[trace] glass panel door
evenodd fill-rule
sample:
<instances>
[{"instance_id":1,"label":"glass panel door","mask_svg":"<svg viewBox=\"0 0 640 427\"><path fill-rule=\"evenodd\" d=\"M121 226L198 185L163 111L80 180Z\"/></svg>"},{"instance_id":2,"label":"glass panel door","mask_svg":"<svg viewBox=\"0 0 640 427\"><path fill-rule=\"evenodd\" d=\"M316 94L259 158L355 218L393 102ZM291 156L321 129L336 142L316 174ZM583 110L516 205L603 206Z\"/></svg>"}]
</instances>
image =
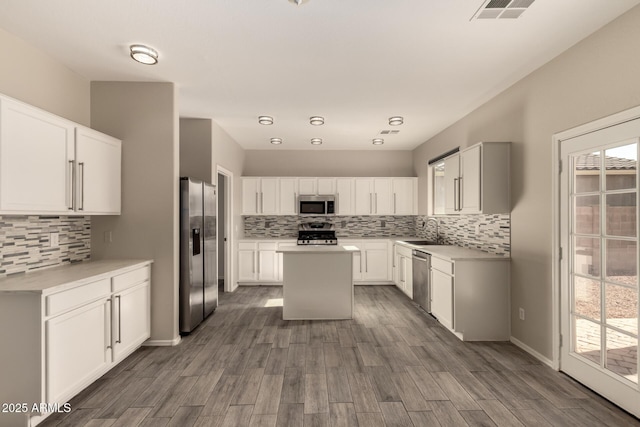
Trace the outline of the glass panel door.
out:
<instances>
[{"instance_id":1,"label":"glass panel door","mask_svg":"<svg viewBox=\"0 0 640 427\"><path fill-rule=\"evenodd\" d=\"M562 230L561 245L569 254L562 262L561 319L564 342L561 351L561 369L636 415L640 414L640 395L638 383L638 316L639 310L638 287L638 213L637 182L638 136L640 132L640 120L633 126L624 123L624 129L610 128L562 142L561 155L563 162L569 166L562 174L561 203Z\"/></svg>"}]
</instances>

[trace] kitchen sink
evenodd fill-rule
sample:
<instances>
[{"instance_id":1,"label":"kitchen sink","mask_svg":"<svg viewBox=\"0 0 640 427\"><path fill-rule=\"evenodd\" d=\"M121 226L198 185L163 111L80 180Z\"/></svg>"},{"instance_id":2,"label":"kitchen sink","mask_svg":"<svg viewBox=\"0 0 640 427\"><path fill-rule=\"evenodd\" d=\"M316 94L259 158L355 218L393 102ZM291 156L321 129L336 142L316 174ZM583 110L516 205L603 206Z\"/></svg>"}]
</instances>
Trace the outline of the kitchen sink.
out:
<instances>
[{"instance_id":1,"label":"kitchen sink","mask_svg":"<svg viewBox=\"0 0 640 427\"><path fill-rule=\"evenodd\" d=\"M435 241L425 240L404 240L398 242L402 243L416 245L422 246L425 245L437 245L439 244Z\"/></svg>"}]
</instances>

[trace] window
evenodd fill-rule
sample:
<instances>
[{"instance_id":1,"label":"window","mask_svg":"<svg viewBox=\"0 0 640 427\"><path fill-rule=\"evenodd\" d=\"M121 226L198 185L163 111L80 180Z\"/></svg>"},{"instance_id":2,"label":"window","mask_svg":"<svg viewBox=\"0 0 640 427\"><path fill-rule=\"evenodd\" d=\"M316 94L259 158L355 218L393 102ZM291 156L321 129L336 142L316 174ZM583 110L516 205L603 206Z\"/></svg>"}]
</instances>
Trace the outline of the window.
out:
<instances>
[{"instance_id":1,"label":"window","mask_svg":"<svg viewBox=\"0 0 640 427\"><path fill-rule=\"evenodd\" d=\"M431 200L433 209L432 212L434 215L445 214L445 184L444 179L445 165L444 161L440 161L431 165L431 179L432 185L430 189L432 198Z\"/></svg>"}]
</instances>

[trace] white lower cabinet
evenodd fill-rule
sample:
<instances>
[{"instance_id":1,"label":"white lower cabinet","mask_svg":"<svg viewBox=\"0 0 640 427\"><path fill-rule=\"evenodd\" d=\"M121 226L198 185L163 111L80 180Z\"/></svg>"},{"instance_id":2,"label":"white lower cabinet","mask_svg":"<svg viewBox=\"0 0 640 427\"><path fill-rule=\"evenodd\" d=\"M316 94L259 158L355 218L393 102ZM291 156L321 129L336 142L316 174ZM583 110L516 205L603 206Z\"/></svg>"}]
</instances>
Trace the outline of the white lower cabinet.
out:
<instances>
[{"instance_id":1,"label":"white lower cabinet","mask_svg":"<svg viewBox=\"0 0 640 427\"><path fill-rule=\"evenodd\" d=\"M404 292L409 298L413 298L413 280L412 257L412 250L399 244L394 244L394 282L398 288Z\"/></svg>"},{"instance_id":2,"label":"white lower cabinet","mask_svg":"<svg viewBox=\"0 0 640 427\"><path fill-rule=\"evenodd\" d=\"M339 240L339 244L356 246L360 249L360 253L354 253L353 262L354 282L371 283L371 284L380 283L386 284L393 281L392 272L390 251L389 246L390 244L388 240Z\"/></svg>"},{"instance_id":3,"label":"white lower cabinet","mask_svg":"<svg viewBox=\"0 0 640 427\"><path fill-rule=\"evenodd\" d=\"M83 268L91 269L95 267L82 265L62 267L47 271L62 278L73 277L73 281L68 283L54 278L50 287L17 291L3 291L0 285L0 322L4 325L14 325L0 330L0 340L6 344L0 348L0 401L27 403L29 409L28 413L0 414L0 426L30 426L38 423L48 415L32 411L35 404L62 405L138 348L150 335L150 262L138 263L122 262L123 267L113 271L101 271L98 278L92 281L90 273L86 279L75 273ZM86 264L100 265L100 261ZM32 282L46 281L47 277Z\"/></svg>"},{"instance_id":4,"label":"white lower cabinet","mask_svg":"<svg viewBox=\"0 0 640 427\"><path fill-rule=\"evenodd\" d=\"M238 283L243 284L277 283L282 282L282 255L276 252L280 245L295 245L295 242L289 241L277 241L243 241L239 243L238 252L238 262L239 266Z\"/></svg>"},{"instance_id":5,"label":"white lower cabinet","mask_svg":"<svg viewBox=\"0 0 640 427\"><path fill-rule=\"evenodd\" d=\"M508 258L494 259L462 259L453 261L440 258L432 254L431 263L431 312L440 323L462 340L469 341L506 341L510 339L509 294L509 275L510 263Z\"/></svg>"},{"instance_id":6,"label":"white lower cabinet","mask_svg":"<svg viewBox=\"0 0 640 427\"><path fill-rule=\"evenodd\" d=\"M45 383L46 387L46 402L63 402L69 397L106 370L111 361L111 327L110 323L111 315L111 301L105 298L45 321L46 353Z\"/></svg>"}]
</instances>

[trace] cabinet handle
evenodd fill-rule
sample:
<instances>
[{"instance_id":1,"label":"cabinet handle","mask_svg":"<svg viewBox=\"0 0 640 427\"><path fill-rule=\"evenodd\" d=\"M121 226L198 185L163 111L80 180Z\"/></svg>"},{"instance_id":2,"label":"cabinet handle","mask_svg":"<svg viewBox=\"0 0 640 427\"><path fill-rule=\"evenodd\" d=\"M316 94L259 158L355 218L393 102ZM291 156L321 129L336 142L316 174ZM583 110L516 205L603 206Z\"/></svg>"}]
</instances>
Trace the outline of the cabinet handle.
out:
<instances>
[{"instance_id":1,"label":"cabinet handle","mask_svg":"<svg viewBox=\"0 0 640 427\"><path fill-rule=\"evenodd\" d=\"M393 194L394 198L394 207L393 209L395 215L397 212L397 194L395 193Z\"/></svg>"},{"instance_id":2,"label":"cabinet handle","mask_svg":"<svg viewBox=\"0 0 640 427\"><path fill-rule=\"evenodd\" d=\"M78 163L78 167L80 170L80 201L79 205L78 210L84 210L84 162L80 162Z\"/></svg>"},{"instance_id":3,"label":"cabinet handle","mask_svg":"<svg viewBox=\"0 0 640 427\"><path fill-rule=\"evenodd\" d=\"M458 178L454 178L454 185L453 189L454 195L453 193L454 201L454 211L458 211Z\"/></svg>"},{"instance_id":4,"label":"cabinet handle","mask_svg":"<svg viewBox=\"0 0 640 427\"><path fill-rule=\"evenodd\" d=\"M362 273L362 259L363 255L361 251L360 253L360 257L359 268L359 272Z\"/></svg>"},{"instance_id":5,"label":"cabinet handle","mask_svg":"<svg viewBox=\"0 0 640 427\"><path fill-rule=\"evenodd\" d=\"M263 213L264 213L264 201L263 194L261 191L260 196L260 212Z\"/></svg>"},{"instance_id":6,"label":"cabinet handle","mask_svg":"<svg viewBox=\"0 0 640 427\"><path fill-rule=\"evenodd\" d=\"M298 201L298 197L297 193L294 192L294 213L298 214L298 205L299 205Z\"/></svg>"},{"instance_id":7,"label":"cabinet handle","mask_svg":"<svg viewBox=\"0 0 640 427\"><path fill-rule=\"evenodd\" d=\"M370 195L370 212L373 213L373 196L371 192Z\"/></svg>"},{"instance_id":8,"label":"cabinet handle","mask_svg":"<svg viewBox=\"0 0 640 427\"><path fill-rule=\"evenodd\" d=\"M376 215L378 213L377 206L377 193L375 193L375 201L374 205L375 207L375 211Z\"/></svg>"},{"instance_id":9,"label":"cabinet handle","mask_svg":"<svg viewBox=\"0 0 640 427\"><path fill-rule=\"evenodd\" d=\"M116 295L115 297L118 301L118 339L114 342L117 343L122 343L121 338L121 297L120 295Z\"/></svg>"},{"instance_id":10,"label":"cabinet handle","mask_svg":"<svg viewBox=\"0 0 640 427\"><path fill-rule=\"evenodd\" d=\"M259 196L257 191L255 194L255 209L256 213L260 213L259 200Z\"/></svg>"},{"instance_id":11,"label":"cabinet handle","mask_svg":"<svg viewBox=\"0 0 640 427\"><path fill-rule=\"evenodd\" d=\"M461 212L463 208L462 207L464 201L463 196L463 189L462 185L463 177L460 177L458 181L458 195L459 199L458 206L459 204L459 209Z\"/></svg>"},{"instance_id":12,"label":"cabinet handle","mask_svg":"<svg viewBox=\"0 0 640 427\"><path fill-rule=\"evenodd\" d=\"M111 344L112 339L111 328L111 322L112 304L112 299L110 298L106 301L108 304L108 309L105 314L106 314L107 320L105 323L107 326L107 334L108 336L106 349L111 349L113 348Z\"/></svg>"},{"instance_id":13,"label":"cabinet handle","mask_svg":"<svg viewBox=\"0 0 640 427\"><path fill-rule=\"evenodd\" d=\"M67 209L72 210L75 208L75 187L76 183L75 168L75 160L68 160L70 169L69 173L70 181L70 205Z\"/></svg>"},{"instance_id":14,"label":"cabinet handle","mask_svg":"<svg viewBox=\"0 0 640 427\"><path fill-rule=\"evenodd\" d=\"M365 273L368 272L368 257L366 252L364 253L365 261Z\"/></svg>"}]
</instances>

